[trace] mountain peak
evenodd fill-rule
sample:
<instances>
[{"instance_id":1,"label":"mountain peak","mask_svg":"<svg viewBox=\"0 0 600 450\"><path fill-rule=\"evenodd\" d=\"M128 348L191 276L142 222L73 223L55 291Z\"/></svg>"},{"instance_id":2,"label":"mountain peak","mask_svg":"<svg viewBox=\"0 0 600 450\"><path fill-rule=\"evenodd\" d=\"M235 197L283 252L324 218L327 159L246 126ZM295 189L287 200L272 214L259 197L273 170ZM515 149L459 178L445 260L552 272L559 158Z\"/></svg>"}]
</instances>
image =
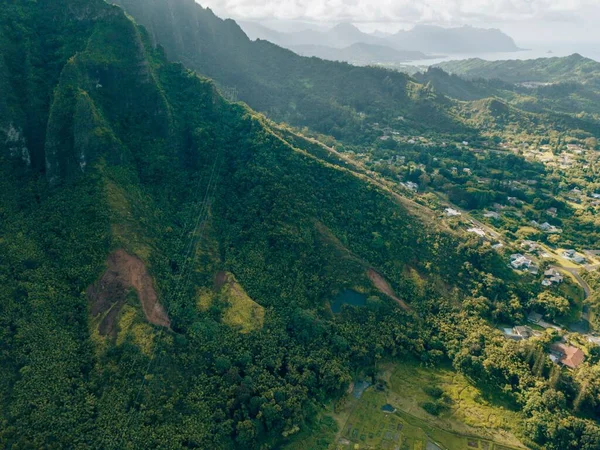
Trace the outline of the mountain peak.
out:
<instances>
[{"instance_id":1,"label":"mountain peak","mask_svg":"<svg viewBox=\"0 0 600 450\"><path fill-rule=\"evenodd\" d=\"M343 33L362 33L356 26L349 22L344 22L336 25L331 29L332 32Z\"/></svg>"}]
</instances>

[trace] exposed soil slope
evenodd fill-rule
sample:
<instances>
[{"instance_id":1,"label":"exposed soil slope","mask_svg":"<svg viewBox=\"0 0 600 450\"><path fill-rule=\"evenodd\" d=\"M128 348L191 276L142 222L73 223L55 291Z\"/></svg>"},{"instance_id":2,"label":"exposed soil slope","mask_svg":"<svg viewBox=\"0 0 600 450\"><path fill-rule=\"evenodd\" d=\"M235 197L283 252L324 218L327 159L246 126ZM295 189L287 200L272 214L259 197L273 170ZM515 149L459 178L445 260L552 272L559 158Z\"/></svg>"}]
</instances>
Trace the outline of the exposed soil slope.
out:
<instances>
[{"instance_id":1,"label":"exposed soil slope","mask_svg":"<svg viewBox=\"0 0 600 450\"><path fill-rule=\"evenodd\" d=\"M143 262L138 258L129 254L120 248L111 254L107 260L108 268L99 281L88 288L87 293L91 306L91 314L95 317L105 314L99 325L99 331L101 335L109 335L116 336L117 331L116 320L126 300L127 295L132 288L136 291L146 318L152 324L166 327L170 327L170 321L164 309L158 300L151 276L149 275Z\"/></svg>"},{"instance_id":2,"label":"exposed soil slope","mask_svg":"<svg viewBox=\"0 0 600 450\"><path fill-rule=\"evenodd\" d=\"M411 308L402 300L398 298L389 283L381 275L372 268L368 270L368 276L371 281L376 288L381 292L388 296L398 303L401 307L407 311Z\"/></svg>"}]
</instances>

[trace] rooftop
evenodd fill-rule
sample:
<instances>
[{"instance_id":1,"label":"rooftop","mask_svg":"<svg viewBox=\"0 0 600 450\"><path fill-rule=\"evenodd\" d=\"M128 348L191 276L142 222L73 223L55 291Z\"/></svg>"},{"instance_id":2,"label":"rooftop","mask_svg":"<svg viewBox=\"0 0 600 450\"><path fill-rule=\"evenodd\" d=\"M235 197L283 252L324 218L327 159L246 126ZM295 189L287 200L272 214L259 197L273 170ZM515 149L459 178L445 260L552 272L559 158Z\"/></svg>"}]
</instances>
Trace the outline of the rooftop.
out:
<instances>
[{"instance_id":1,"label":"rooftop","mask_svg":"<svg viewBox=\"0 0 600 450\"><path fill-rule=\"evenodd\" d=\"M561 343L552 345L552 350L553 350L562 354L562 356L559 361L564 365L571 368L575 368L579 366L585 360L585 356L582 350L576 347Z\"/></svg>"}]
</instances>

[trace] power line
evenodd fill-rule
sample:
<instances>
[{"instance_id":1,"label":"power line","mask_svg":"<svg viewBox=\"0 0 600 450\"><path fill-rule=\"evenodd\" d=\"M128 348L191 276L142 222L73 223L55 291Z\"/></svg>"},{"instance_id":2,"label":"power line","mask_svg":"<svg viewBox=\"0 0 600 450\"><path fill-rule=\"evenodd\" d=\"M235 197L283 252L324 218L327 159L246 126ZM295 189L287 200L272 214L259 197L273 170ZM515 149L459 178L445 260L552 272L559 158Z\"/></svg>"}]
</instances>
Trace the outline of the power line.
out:
<instances>
[{"instance_id":1,"label":"power line","mask_svg":"<svg viewBox=\"0 0 600 450\"><path fill-rule=\"evenodd\" d=\"M185 256L183 268L172 297L172 301L166 305L166 313L168 317L170 309L177 299L180 298L191 277L191 272L197 260L197 251L194 255L191 266L186 276L186 272L192 253L196 247L195 240L199 243L202 239L208 217L209 206L211 193L215 186L214 177L218 162L220 168L220 159L222 151L219 151L214 161L204 197L198 214L196 218ZM146 383L146 379L151 369L153 364L164 333L164 327L161 327L154 347L135 397L133 404L133 409L138 402L142 391ZM123 430L127 430L135 413L135 411L129 415L126 425ZM202 225L198 239L194 239L201 223ZM160 361L161 355L158 356Z\"/></svg>"}]
</instances>

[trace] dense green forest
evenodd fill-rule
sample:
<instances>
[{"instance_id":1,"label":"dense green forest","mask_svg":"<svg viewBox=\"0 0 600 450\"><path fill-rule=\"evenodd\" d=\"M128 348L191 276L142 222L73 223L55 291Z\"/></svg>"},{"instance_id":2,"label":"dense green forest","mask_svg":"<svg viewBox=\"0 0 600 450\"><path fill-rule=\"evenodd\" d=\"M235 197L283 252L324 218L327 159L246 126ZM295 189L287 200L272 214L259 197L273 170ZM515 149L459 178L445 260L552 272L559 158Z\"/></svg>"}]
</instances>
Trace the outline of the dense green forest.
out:
<instances>
[{"instance_id":1,"label":"dense green forest","mask_svg":"<svg viewBox=\"0 0 600 450\"><path fill-rule=\"evenodd\" d=\"M417 361L425 365L451 364L474 384L500 395L522 413L526 444L554 450L599 448L597 359L575 374L559 371L543 354L552 341L506 341L492 324L522 321L537 290L517 276L491 246L437 221L431 210L402 196L380 178L353 165L328 148L221 96L227 73L241 73L240 58L253 58L248 49L272 45L265 42L241 44L239 28L199 8L191 33L224 26L229 32L214 39L240 54L216 53L201 62L169 63L168 23L153 15L154 27L141 28L117 6L98 0L14 0L0 10L0 136L0 448L280 448L318 427L317 419L328 403L340 400L358 373L375 378L378 360ZM438 132L478 134L476 124L457 119L455 104L402 74L302 58L272 46L287 60L271 63L296 75L271 75L294 84L271 89L274 82L266 73L247 72L246 82L235 81L241 97L253 94L266 100L261 110L275 108L287 97L298 108L283 108L274 116L354 143L378 129L354 127L363 120L358 112L388 120L406 113L411 130L438 121ZM344 306L335 315L329 305L337 294L351 288L367 297L363 307ZM496 168L541 171L517 158L514 162L496 161ZM193 46L210 43L175 37L173 42ZM338 124L317 127L325 115ZM297 63L310 77L288 67ZM217 77L219 87L202 75ZM305 116L310 109L323 116ZM307 84L323 90L308 92Z\"/></svg>"}]
</instances>

